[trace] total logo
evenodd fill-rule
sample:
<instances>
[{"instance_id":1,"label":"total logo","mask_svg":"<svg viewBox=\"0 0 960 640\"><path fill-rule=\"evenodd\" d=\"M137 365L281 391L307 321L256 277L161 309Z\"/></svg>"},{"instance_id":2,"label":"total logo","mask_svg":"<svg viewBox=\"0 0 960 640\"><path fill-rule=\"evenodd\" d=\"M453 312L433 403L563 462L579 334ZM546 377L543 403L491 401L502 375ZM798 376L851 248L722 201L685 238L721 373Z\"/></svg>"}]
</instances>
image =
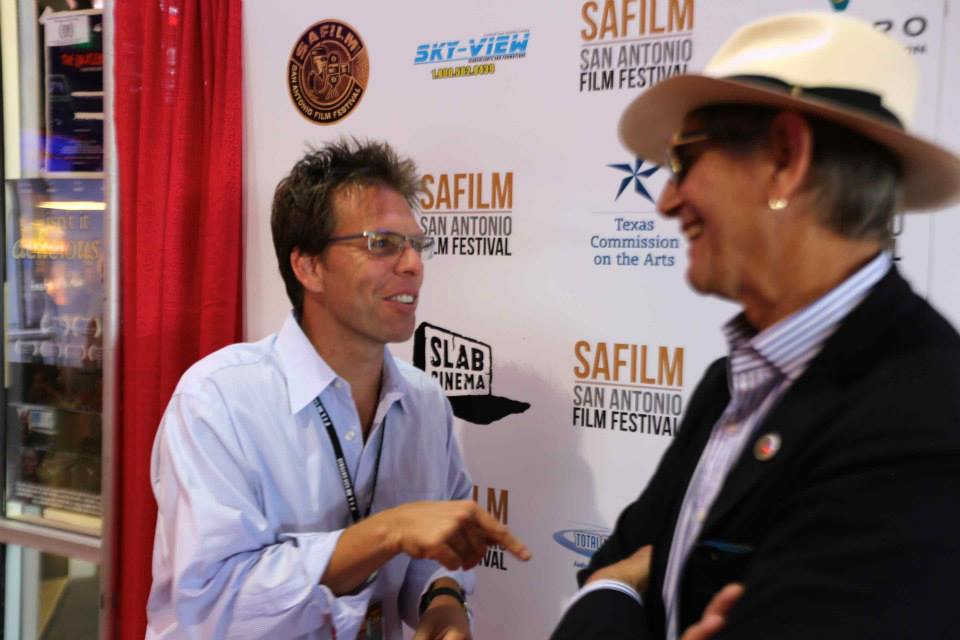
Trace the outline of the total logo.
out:
<instances>
[{"instance_id":1,"label":"total logo","mask_svg":"<svg viewBox=\"0 0 960 640\"><path fill-rule=\"evenodd\" d=\"M832 6L834 10L840 12L844 11L848 7L850 0L830 0Z\"/></svg>"},{"instance_id":2,"label":"total logo","mask_svg":"<svg viewBox=\"0 0 960 640\"><path fill-rule=\"evenodd\" d=\"M593 555L603 544L611 533L609 529L598 527L566 529L558 531L553 534L553 540L561 546L573 552L586 560L578 558L574 562L574 566L578 568L585 568Z\"/></svg>"}]
</instances>

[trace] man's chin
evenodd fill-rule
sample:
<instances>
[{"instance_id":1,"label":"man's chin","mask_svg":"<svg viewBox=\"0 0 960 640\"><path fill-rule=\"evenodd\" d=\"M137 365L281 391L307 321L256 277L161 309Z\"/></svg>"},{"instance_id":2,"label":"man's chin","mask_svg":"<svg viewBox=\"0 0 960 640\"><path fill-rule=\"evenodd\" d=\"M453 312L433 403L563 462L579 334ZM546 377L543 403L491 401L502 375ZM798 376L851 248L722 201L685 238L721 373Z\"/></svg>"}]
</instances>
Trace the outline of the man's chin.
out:
<instances>
[{"instance_id":1,"label":"man's chin","mask_svg":"<svg viewBox=\"0 0 960 640\"><path fill-rule=\"evenodd\" d=\"M397 327L387 332L385 342L388 343L402 343L410 340L413 335L416 325L415 318L411 317L410 323L401 327Z\"/></svg>"}]
</instances>

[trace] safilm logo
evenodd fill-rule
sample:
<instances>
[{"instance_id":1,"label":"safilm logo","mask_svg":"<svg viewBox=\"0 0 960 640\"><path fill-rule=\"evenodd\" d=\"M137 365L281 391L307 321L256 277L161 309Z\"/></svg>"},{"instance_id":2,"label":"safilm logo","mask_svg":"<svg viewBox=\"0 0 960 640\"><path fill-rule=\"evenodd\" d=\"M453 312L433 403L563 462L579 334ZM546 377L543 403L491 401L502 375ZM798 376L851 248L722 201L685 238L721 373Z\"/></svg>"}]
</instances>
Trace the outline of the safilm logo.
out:
<instances>
[{"instance_id":1,"label":"safilm logo","mask_svg":"<svg viewBox=\"0 0 960 640\"><path fill-rule=\"evenodd\" d=\"M671 77L687 73L694 49L692 34L695 20L695 0L589 0L581 5L579 92L622 90L642 90Z\"/></svg>"},{"instance_id":2,"label":"safilm logo","mask_svg":"<svg viewBox=\"0 0 960 640\"><path fill-rule=\"evenodd\" d=\"M512 414L524 413L531 405L527 403L492 395L492 348L488 344L424 322L415 331L413 364L439 382L450 402L455 416L472 423L486 425Z\"/></svg>"},{"instance_id":3,"label":"safilm logo","mask_svg":"<svg viewBox=\"0 0 960 640\"><path fill-rule=\"evenodd\" d=\"M313 25L302 34L294 47L289 59L287 79L291 99L301 114L310 121L323 125L333 124L348 115L359 103L363 95L369 79L369 62L366 48L358 33L346 23L335 20L324 20Z\"/></svg>"},{"instance_id":4,"label":"safilm logo","mask_svg":"<svg viewBox=\"0 0 960 640\"><path fill-rule=\"evenodd\" d=\"M510 171L486 172L427 173L423 177L423 193L419 199L421 214L419 220L423 232L437 240L435 254L465 256L513 256L510 240L512 233L514 190L514 172Z\"/></svg>"},{"instance_id":5,"label":"safilm logo","mask_svg":"<svg viewBox=\"0 0 960 640\"><path fill-rule=\"evenodd\" d=\"M553 534L554 541L563 547L586 559L577 559L573 565L578 568L585 568L593 554L600 548L610 535L609 529L594 527L562 530Z\"/></svg>"},{"instance_id":6,"label":"safilm logo","mask_svg":"<svg viewBox=\"0 0 960 640\"><path fill-rule=\"evenodd\" d=\"M573 353L576 364L573 368L572 427L608 432L619 436L640 435L671 437L676 434L683 410L684 348L641 344L597 342L582 340L575 343Z\"/></svg>"},{"instance_id":7,"label":"safilm logo","mask_svg":"<svg viewBox=\"0 0 960 640\"><path fill-rule=\"evenodd\" d=\"M485 508L487 512L504 525L509 525L509 490L487 487L485 491L485 505L481 500L482 493L480 487L473 485L472 499ZM507 571L506 557L502 545L490 545L487 549L478 566L502 571Z\"/></svg>"},{"instance_id":8,"label":"safilm logo","mask_svg":"<svg viewBox=\"0 0 960 640\"><path fill-rule=\"evenodd\" d=\"M420 43L417 47L413 64L431 67L431 78L435 80L442 79L463 78L496 74L496 62L509 61L525 58L531 32L527 29L480 34L480 36Z\"/></svg>"}]
</instances>

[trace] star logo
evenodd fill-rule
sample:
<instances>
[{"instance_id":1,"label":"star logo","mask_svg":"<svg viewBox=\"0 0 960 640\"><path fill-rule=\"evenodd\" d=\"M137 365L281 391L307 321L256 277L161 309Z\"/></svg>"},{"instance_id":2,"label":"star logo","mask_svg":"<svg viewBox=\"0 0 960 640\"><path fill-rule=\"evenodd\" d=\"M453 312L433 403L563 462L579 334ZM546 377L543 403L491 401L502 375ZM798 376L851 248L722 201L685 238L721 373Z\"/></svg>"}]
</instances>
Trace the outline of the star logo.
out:
<instances>
[{"instance_id":1,"label":"star logo","mask_svg":"<svg viewBox=\"0 0 960 640\"><path fill-rule=\"evenodd\" d=\"M615 164L609 164L606 166L630 174L621 180L619 188L615 198L616 201L633 181L634 191L652 203L656 202L644 185L643 180L650 177L660 169L659 165L653 164L644 169L643 166L645 161L637 156L633 165L625 163Z\"/></svg>"}]
</instances>

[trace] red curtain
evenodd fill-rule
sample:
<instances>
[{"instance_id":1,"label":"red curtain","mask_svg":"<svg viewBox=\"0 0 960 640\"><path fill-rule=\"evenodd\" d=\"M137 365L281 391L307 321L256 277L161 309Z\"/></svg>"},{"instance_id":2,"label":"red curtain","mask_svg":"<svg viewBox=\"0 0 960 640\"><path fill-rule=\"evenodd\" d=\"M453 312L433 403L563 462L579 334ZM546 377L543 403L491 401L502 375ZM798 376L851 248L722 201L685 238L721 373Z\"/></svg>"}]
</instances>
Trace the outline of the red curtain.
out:
<instances>
[{"instance_id":1,"label":"red curtain","mask_svg":"<svg viewBox=\"0 0 960 640\"><path fill-rule=\"evenodd\" d=\"M115 103L120 199L120 344L119 348L116 517L117 552L114 558L115 638L143 638L146 620L145 608L151 582L151 556L156 512L149 481L150 450L160 417L180 376L197 359L242 337L242 88L241 9L239 0L152 0L115 3Z\"/></svg>"}]
</instances>

